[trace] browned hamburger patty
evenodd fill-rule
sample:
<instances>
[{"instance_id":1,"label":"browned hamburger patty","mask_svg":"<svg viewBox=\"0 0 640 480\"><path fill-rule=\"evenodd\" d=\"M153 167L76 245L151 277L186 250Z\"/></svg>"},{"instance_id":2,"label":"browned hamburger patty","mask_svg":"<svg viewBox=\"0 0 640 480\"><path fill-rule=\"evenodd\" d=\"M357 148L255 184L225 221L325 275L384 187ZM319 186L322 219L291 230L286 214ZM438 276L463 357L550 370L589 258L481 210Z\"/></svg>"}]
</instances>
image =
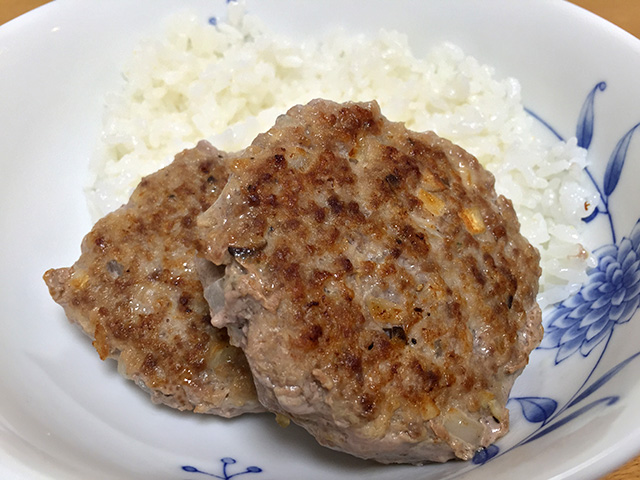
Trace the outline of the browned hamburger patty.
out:
<instances>
[{"instance_id":1,"label":"browned hamburger patty","mask_svg":"<svg viewBox=\"0 0 640 480\"><path fill-rule=\"evenodd\" d=\"M240 349L230 345L226 331L211 327L209 311L194 264L196 216L209 207L218 196L228 177L225 155L204 141L195 148L181 152L169 166L143 179L126 205L98 221L82 243L82 255L72 267L48 270L44 276L53 299L63 307L69 319L79 325L93 340L93 344L103 360L109 357L117 359L119 371L151 394L152 401L183 410L217 414L228 417L261 410L246 361Z\"/></svg>"},{"instance_id":2,"label":"browned hamburger patty","mask_svg":"<svg viewBox=\"0 0 640 480\"><path fill-rule=\"evenodd\" d=\"M383 118L376 102L339 104L320 100L292 108L268 133L260 135L234 163L230 179L215 204L198 219L206 257L216 265L226 265L225 277L206 286L205 295L211 301L214 326L228 326L232 342L244 348L261 401L268 409L288 416L329 447L386 463L444 461L455 456L468 460L478 448L489 444L508 431L507 397L514 381L528 361L528 355L542 338L541 315L536 300L540 271L538 253L519 232L519 224L510 201L494 192L494 178L469 153L432 133L416 133Z\"/></svg>"}]
</instances>

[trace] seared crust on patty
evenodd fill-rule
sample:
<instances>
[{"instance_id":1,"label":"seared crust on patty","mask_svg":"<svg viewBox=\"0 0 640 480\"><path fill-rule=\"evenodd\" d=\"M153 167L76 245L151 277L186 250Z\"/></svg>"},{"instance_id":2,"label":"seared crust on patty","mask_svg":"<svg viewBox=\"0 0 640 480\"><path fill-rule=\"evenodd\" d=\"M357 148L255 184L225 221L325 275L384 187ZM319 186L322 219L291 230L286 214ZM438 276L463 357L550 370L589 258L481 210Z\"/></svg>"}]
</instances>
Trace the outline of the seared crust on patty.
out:
<instances>
[{"instance_id":1,"label":"seared crust on patty","mask_svg":"<svg viewBox=\"0 0 640 480\"><path fill-rule=\"evenodd\" d=\"M119 371L150 393L153 401L181 409L230 417L246 412L261 411L246 361L241 350L230 345L226 331L215 328L210 324L209 311L195 267L196 217L213 203L227 180L226 155L203 141L196 148L182 152L169 166L143 179L126 205L98 221L82 243L82 255L72 267L48 270L44 276L53 299L63 307L69 319L80 326L93 340L93 344L102 359L117 359Z\"/></svg>"},{"instance_id":2,"label":"seared crust on patty","mask_svg":"<svg viewBox=\"0 0 640 480\"><path fill-rule=\"evenodd\" d=\"M542 337L541 316L536 300L540 271L538 253L519 232L519 224L510 202L494 192L494 178L469 153L432 133L416 133L383 118L376 102L339 104L320 100L293 108L234 161L230 179L215 204L198 218L204 256L216 265L226 265L225 278L207 286L214 326L228 327L232 342L244 349L255 380L260 401L271 410L288 416L311 432L324 445L385 463L443 461L455 456L468 460L477 449L494 441L508 431L507 397L512 385Z\"/></svg>"}]
</instances>

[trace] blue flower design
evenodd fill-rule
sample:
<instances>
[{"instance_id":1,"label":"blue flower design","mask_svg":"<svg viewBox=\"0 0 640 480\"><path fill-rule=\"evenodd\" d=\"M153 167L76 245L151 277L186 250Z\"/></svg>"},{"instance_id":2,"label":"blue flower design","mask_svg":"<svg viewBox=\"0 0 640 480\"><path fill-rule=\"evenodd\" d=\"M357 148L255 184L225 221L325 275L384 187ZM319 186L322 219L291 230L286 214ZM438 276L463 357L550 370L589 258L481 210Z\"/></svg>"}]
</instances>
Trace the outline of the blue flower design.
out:
<instances>
[{"instance_id":1,"label":"blue flower design","mask_svg":"<svg viewBox=\"0 0 640 480\"><path fill-rule=\"evenodd\" d=\"M477 451L472 459L472 463L476 465L483 465L496 456L500 453L500 448L494 444L490 444L488 447L482 448Z\"/></svg>"},{"instance_id":2,"label":"blue flower design","mask_svg":"<svg viewBox=\"0 0 640 480\"><path fill-rule=\"evenodd\" d=\"M220 458L222 465L222 471L220 475L200 470L198 468L191 466L182 466L183 471L190 473L200 474L222 480L229 480L235 477L253 473L260 473L264 471L261 468L254 466L247 467L244 471L240 471L235 473L228 473L228 467L237 463L236 459L229 457Z\"/></svg>"},{"instance_id":3,"label":"blue flower design","mask_svg":"<svg viewBox=\"0 0 640 480\"><path fill-rule=\"evenodd\" d=\"M577 294L561 303L549 316L544 338L539 348L546 349L558 349L556 363L561 362L579 350L585 358L596 346L610 335L616 325L628 322L640 304L640 219L628 237L624 237L618 244L606 245L593 252L598 258L598 266L589 272L588 280Z\"/></svg>"}]
</instances>

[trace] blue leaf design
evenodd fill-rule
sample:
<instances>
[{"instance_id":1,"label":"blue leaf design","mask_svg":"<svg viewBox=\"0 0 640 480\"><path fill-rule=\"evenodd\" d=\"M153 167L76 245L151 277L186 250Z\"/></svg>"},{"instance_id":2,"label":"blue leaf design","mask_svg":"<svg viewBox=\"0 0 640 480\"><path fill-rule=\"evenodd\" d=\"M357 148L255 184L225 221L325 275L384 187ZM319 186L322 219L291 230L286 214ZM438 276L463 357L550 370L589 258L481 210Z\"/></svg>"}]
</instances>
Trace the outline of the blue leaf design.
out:
<instances>
[{"instance_id":1,"label":"blue leaf design","mask_svg":"<svg viewBox=\"0 0 640 480\"><path fill-rule=\"evenodd\" d=\"M527 439L523 444L525 444L535 440L553 431L592 409L596 406L603 403L607 405L612 405L618 401L620 397L618 396L612 396L599 399L587 405L567 416L540 431L535 435Z\"/></svg>"},{"instance_id":2,"label":"blue leaf design","mask_svg":"<svg viewBox=\"0 0 640 480\"><path fill-rule=\"evenodd\" d=\"M492 444L484 448L482 448L477 451L472 459L472 463L478 465L482 465L497 455L500 451L499 447L494 444Z\"/></svg>"},{"instance_id":3,"label":"blue leaf design","mask_svg":"<svg viewBox=\"0 0 640 480\"><path fill-rule=\"evenodd\" d=\"M600 212L598 207L596 207L590 215L586 217L582 218L582 221L586 223L589 223L595 219Z\"/></svg>"},{"instance_id":4,"label":"blue leaf design","mask_svg":"<svg viewBox=\"0 0 640 480\"><path fill-rule=\"evenodd\" d=\"M522 409L523 415L528 422L535 423L545 422L555 411L558 405L556 401L550 398L544 397L517 397L511 399L518 401Z\"/></svg>"},{"instance_id":5,"label":"blue leaf design","mask_svg":"<svg viewBox=\"0 0 640 480\"><path fill-rule=\"evenodd\" d=\"M631 242L634 249L638 249L640 246L640 218L632 230L628 238L629 238Z\"/></svg>"},{"instance_id":6,"label":"blue leaf design","mask_svg":"<svg viewBox=\"0 0 640 480\"><path fill-rule=\"evenodd\" d=\"M566 406L568 408L580 402L600 388L610 380L633 360L637 357L640 356L640 352L637 353L631 356L614 367L607 372L585 390L570 403Z\"/></svg>"},{"instance_id":7,"label":"blue leaf design","mask_svg":"<svg viewBox=\"0 0 640 480\"><path fill-rule=\"evenodd\" d=\"M598 90L603 91L606 89L606 82L599 82L592 90L585 100L582 107L578 120L576 131L576 136L579 146L588 150L593 136L594 124L594 105L595 95Z\"/></svg>"},{"instance_id":8,"label":"blue leaf design","mask_svg":"<svg viewBox=\"0 0 640 480\"><path fill-rule=\"evenodd\" d=\"M638 123L623 136L617 144L612 153L606 168L604 179L604 192L605 196L609 196L615 190L621 175L630 141L636 129L640 127L640 123Z\"/></svg>"}]
</instances>

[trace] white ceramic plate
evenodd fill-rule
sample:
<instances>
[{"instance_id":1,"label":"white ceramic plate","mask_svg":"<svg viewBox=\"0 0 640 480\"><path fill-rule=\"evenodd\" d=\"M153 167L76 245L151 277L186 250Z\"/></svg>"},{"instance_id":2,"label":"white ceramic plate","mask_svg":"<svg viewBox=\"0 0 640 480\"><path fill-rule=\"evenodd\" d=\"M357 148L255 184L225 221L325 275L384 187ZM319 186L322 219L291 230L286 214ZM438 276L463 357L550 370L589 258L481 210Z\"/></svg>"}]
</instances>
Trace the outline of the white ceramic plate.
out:
<instances>
[{"instance_id":1,"label":"white ceramic plate","mask_svg":"<svg viewBox=\"0 0 640 480\"><path fill-rule=\"evenodd\" d=\"M383 26L407 32L418 56L436 41L451 40L484 63L495 65L498 77L513 76L521 80L525 105L564 138L576 135L589 152L593 180L603 194L599 212L590 222L590 242L601 262L582 291L546 318L546 348L534 351L531 363L511 393L512 430L508 436L478 455L472 462L422 466L380 466L321 448L299 428L280 429L269 415L246 416L233 420L186 414L151 405L145 393L116 374L114 362L101 362L87 339L67 322L60 308L50 299L41 277L48 267L70 265L78 256L80 239L91 228L82 191L90 155L100 131L102 95L117 83L119 69L139 38L158 29L159 20L178 8L172 0L95 0L59 0L0 27L0 199L2 333L0 337L0 477L4 479L126 479L193 480L209 478L306 479L542 479L597 478L640 451L640 358L640 320L636 312L640 295L640 230L634 228L639 218L640 142L633 133L640 120L640 42L607 22L561 1L469 1L431 2L378 0L305 2L286 0L250 2L248 8L274 27L295 36L322 30L332 23L348 24L353 31L372 32ZM188 0L205 20L224 11L223 1Z\"/></svg>"}]
</instances>

